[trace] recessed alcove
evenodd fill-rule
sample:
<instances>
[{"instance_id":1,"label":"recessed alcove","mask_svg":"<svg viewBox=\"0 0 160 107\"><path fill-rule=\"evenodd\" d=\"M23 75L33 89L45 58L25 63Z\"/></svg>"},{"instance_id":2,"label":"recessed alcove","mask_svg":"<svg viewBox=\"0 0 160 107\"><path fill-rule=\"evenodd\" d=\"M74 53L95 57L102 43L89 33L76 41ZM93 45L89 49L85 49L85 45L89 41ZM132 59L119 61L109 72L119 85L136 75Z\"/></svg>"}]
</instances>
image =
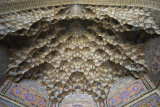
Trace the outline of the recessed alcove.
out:
<instances>
[{"instance_id":1,"label":"recessed alcove","mask_svg":"<svg viewBox=\"0 0 160 107\"><path fill-rule=\"evenodd\" d=\"M80 95L80 93L78 94L74 93L76 94L70 94L66 96L65 97L59 105L59 107L96 107L97 106L96 103L90 95L81 93Z\"/></svg>"}]
</instances>

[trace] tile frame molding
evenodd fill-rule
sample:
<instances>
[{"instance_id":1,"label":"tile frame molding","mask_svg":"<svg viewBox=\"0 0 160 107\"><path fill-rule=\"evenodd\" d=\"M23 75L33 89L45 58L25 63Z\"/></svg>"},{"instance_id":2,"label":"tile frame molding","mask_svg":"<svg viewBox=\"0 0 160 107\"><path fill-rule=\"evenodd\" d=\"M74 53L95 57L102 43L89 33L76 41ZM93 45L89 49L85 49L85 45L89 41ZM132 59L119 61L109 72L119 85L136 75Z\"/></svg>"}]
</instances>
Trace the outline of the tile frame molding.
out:
<instances>
[{"instance_id":1,"label":"tile frame molding","mask_svg":"<svg viewBox=\"0 0 160 107\"><path fill-rule=\"evenodd\" d=\"M145 94L137 99L124 106L125 107L131 107L138 102L142 101L143 100L151 95L155 93L158 94L159 98L160 96L160 91L157 89L156 89L152 91L146 94Z\"/></svg>"}]
</instances>

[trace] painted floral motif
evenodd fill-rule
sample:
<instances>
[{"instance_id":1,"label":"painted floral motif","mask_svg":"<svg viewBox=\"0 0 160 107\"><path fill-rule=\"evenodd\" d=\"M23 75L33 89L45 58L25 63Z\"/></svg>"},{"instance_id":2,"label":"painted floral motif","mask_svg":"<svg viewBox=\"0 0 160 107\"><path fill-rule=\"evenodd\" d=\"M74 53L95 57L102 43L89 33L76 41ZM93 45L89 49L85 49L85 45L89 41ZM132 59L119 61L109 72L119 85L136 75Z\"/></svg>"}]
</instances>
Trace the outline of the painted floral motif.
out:
<instances>
[{"instance_id":1,"label":"painted floral motif","mask_svg":"<svg viewBox=\"0 0 160 107\"><path fill-rule=\"evenodd\" d=\"M127 99L129 97L130 91L126 90L127 91L123 91L120 95L119 98L123 100L123 99Z\"/></svg>"},{"instance_id":2,"label":"painted floral motif","mask_svg":"<svg viewBox=\"0 0 160 107\"><path fill-rule=\"evenodd\" d=\"M115 104L117 100L114 98L112 100L113 105L114 104Z\"/></svg>"},{"instance_id":3,"label":"painted floral motif","mask_svg":"<svg viewBox=\"0 0 160 107\"><path fill-rule=\"evenodd\" d=\"M7 95L8 96L21 102L22 102L33 105L37 107L47 107L47 100L40 96L34 93L28 89L25 88L17 84L13 84L15 85L12 85L10 89L8 90Z\"/></svg>"},{"instance_id":4,"label":"painted floral motif","mask_svg":"<svg viewBox=\"0 0 160 107\"><path fill-rule=\"evenodd\" d=\"M21 89L17 89L16 92L16 94L22 94L22 93Z\"/></svg>"},{"instance_id":5,"label":"painted floral motif","mask_svg":"<svg viewBox=\"0 0 160 107\"><path fill-rule=\"evenodd\" d=\"M25 79L21 81L19 85L25 86L26 87L30 87L30 89L38 94L39 94L43 97L48 98L47 92L44 88L40 83L36 83L36 80L27 80Z\"/></svg>"},{"instance_id":6,"label":"painted floral motif","mask_svg":"<svg viewBox=\"0 0 160 107\"><path fill-rule=\"evenodd\" d=\"M39 105L43 105L43 101L41 100L38 101Z\"/></svg>"},{"instance_id":7,"label":"painted floral motif","mask_svg":"<svg viewBox=\"0 0 160 107\"><path fill-rule=\"evenodd\" d=\"M138 86L134 86L132 90L133 91L138 91L139 87Z\"/></svg>"},{"instance_id":8,"label":"painted floral motif","mask_svg":"<svg viewBox=\"0 0 160 107\"><path fill-rule=\"evenodd\" d=\"M25 93L27 94L24 94L25 99L27 99L29 101L34 102L36 100L35 96L30 93Z\"/></svg>"},{"instance_id":9,"label":"painted floral motif","mask_svg":"<svg viewBox=\"0 0 160 107\"><path fill-rule=\"evenodd\" d=\"M121 107L122 105L123 104L131 99L135 98L140 95L148 91L147 90L146 88L141 81L137 81L133 83L128 86L125 87L127 88L125 88L111 97L109 98L108 102L108 106L111 107L116 107L114 106L118 107Z\"/></svg>"}]
</instances>

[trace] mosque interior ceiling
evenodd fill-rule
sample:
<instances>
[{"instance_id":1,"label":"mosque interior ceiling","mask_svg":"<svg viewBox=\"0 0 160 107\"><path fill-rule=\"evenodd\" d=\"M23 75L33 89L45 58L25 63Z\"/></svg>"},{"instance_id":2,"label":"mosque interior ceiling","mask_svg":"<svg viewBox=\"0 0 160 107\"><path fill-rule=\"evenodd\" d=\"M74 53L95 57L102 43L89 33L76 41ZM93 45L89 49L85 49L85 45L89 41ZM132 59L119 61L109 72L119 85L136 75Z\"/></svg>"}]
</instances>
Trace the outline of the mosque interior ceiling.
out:
<instances>
[{"instance_id":1,"label":"mosque interior ceiling","mask_svg":"<svg viewBox=\"0 0 160 107\"><path fill-rule=\"evenodd\" d=\"M156 22L150 14L150 10L146 8L118 6L106 6L84 5L65 5L63 6L58 6L21 10L16 12L12 12L0 15L0 26L1 30L0 35L0 43L5 47L8 57L9 63L8 68L5 74L8 77L13 78L14 82L18 82L24 79L39 80L47 91L50 101L56 102L60 102L69 94L74 92L77 93L85 93L91 95L94 100L106 100L110 87L116 82L127 76L131 76L136 79L140 78L149 71L148 67L145 60L145 50L149 39L159 37L160 31L159 27Z\"/></svg>"}]
</instances>

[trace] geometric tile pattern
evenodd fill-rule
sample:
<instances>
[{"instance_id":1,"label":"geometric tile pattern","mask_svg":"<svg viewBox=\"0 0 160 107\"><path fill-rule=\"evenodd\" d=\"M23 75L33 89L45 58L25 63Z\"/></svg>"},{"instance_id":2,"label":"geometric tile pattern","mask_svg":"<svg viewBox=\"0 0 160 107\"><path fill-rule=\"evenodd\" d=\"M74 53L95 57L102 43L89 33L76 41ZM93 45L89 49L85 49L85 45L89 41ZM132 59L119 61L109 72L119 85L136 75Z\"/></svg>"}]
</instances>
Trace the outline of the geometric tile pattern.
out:
<instances>
[{"instance_id":1,"label":"geometric tile pattern","mask_svg":"<svg viewBox=\"0 0 160 107\"><path fill-rule=\"evenodd\" d=\"M1 92L3 93L7 93L6 92L10 87L12 84L11 80L10 82L9 80L8 82Z\"/></svg>"},{"instance_id":2,"label":"geometric tile pattern","mask_svg":"<svg viewBox=\"0 0 160 107\"><path fill-rule=\"evenodd\" d=\"M12 103L7 100L7 101L1 98L0 99L0 107L21 107L17 105L16 105Z\"/></svg>"},{"instance_id":3,"label":"geometric tile pattern","mask_svg":"<svg viewBox=\"0 0 160 107\"><path fill-rule=\"evenodd\" d=\"M0 87L0 93L4 88L7 84L8 84L9 80L5 80L1 86Z\"/></svg>"},{"instance_id":4,"label":"geometric tile pattern","mask_svg":"<svg viewBox=\"0 0 160 107\"><path fill-rule=\"evenodd\" d=\"M160 98L158 94L155 93L149 96L149 97L144 99L137 103L131 106L136 107L160 107Z\"/></svg>"},{"instance_id":5,"label":"geometric tile pattern","mask_svg":"<svg viewBox=\"0 0 160 107\"><path fill-rule=\"evenodd\" d=\"M152 89L155 88L157 83L154 81L153 82L153 78L152 75L148 74L147 74L143 76L145 77L144 78L147 82L152 88ZM143 80L143 82L144 82L144 81Z\"/></svg>"}]
</instances>

